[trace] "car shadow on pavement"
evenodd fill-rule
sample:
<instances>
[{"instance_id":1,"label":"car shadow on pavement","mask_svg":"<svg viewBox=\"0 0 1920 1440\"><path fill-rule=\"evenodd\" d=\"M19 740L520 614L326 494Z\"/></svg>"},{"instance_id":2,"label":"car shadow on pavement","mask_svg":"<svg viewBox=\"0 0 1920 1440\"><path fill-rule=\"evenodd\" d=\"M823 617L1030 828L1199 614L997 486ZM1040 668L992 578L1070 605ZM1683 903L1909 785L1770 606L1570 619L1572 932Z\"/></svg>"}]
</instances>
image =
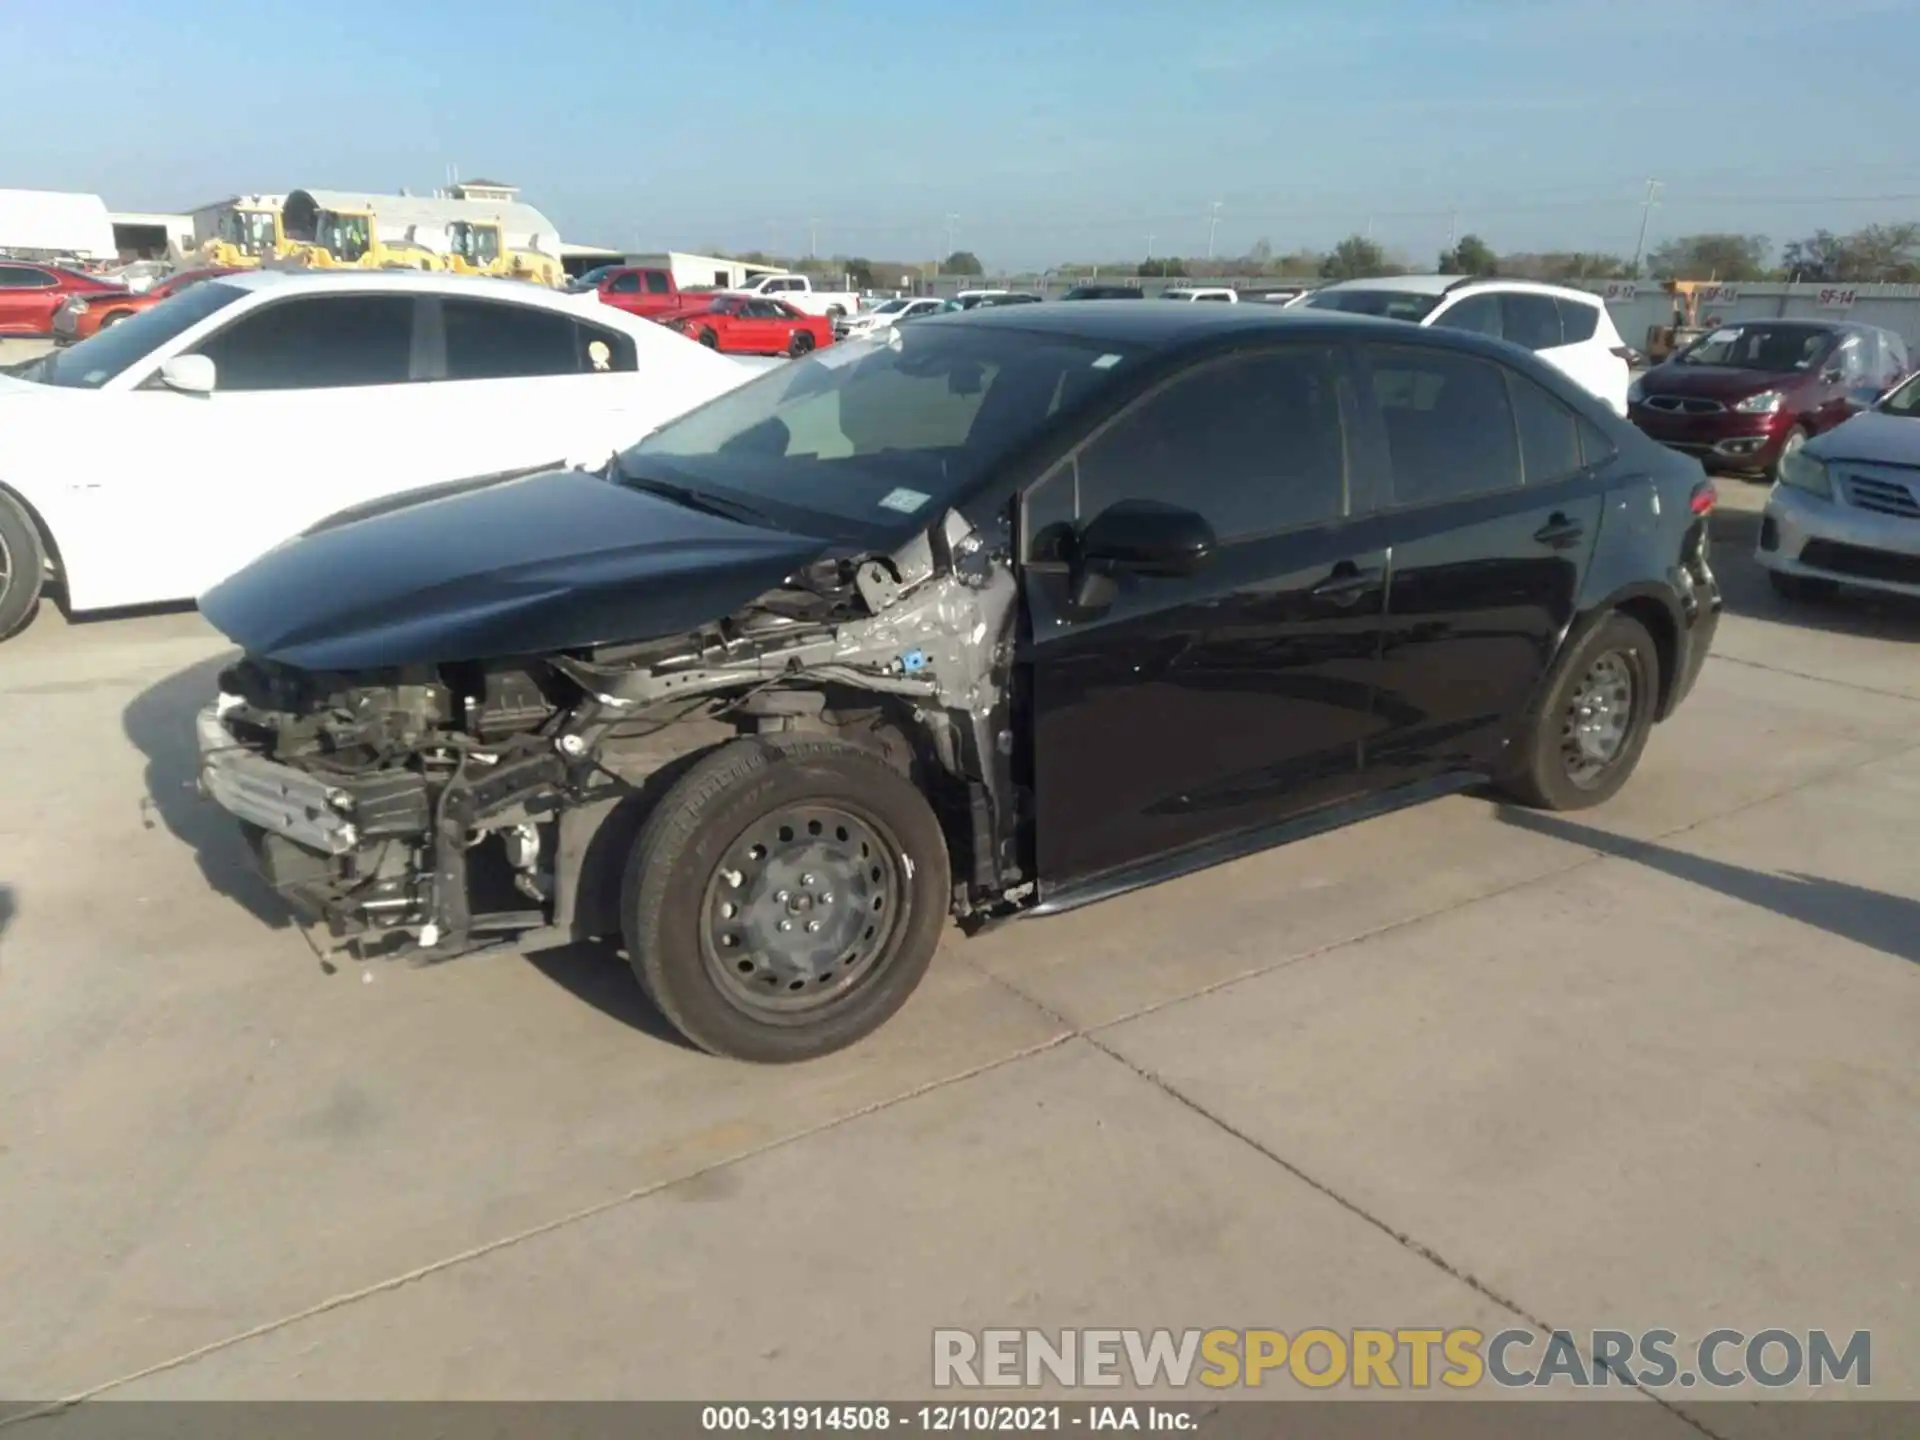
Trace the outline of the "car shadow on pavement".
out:
<instances>
[{"instance_id":1,"label":"car shadow on pavement","mask_svg":"<svg viewBox=\"0 0 1920 1440\"><path fill-rule=\"evenodd\" d=\"M1797 872L1774 873L1707 858L1648 841L1635 840L1555 816L1502 804L1496 811L1501 822L1639 864L1911 963L1920 964L1920 901Z\"/></svg>"},{"instance_id":2,"label":"car shadow on pavement","mask_svg":"<svg viewBox=\"0 0 1920 1440\"><path fill-rule=\"evenodd\" d=\"M238 824L197 792L198 751L194 728L195 714L217 693L219 672L233 661L222 655L179 672L140 693L123 711L123 731L131 742L146 758L147 801L143 811L150 829L156 819L194 851L196 860L209 885L274 929L286 928L293 922L290 910L257 871Z\"/></svg>"},{"instance_id":3,"label":"car shadow on pavement","mask_svg":"<svg viewBox=\"0 0 1920 1440\"><path fill-rule=\"evenodd\" d=\"M630 966L612 944L598 941L582 941L525 954L523 958L542 974L578 999L620 1023L654 1038L691 1051L698 1051L647 998Z\"/></svg>"},{"instance_id":4,"label":"car shadow on pavement","mask_svg":"<svg viewBox=\"0 0 1920 1440\"><path fill-rule=\"evenodd\" d=\"M1721 586L1725 607L1732 613L1804 628L1868 638L1910 642L1920 639L1920 599L1845 588L1833 599L1789 601L1774 593L1765 571L1754 558L1761 518L1760 512L1728 507L1714 512L1712 520L1710 561ZM1720 486L1742 482L1718 478Z\"/></svg>"}]
</instances>

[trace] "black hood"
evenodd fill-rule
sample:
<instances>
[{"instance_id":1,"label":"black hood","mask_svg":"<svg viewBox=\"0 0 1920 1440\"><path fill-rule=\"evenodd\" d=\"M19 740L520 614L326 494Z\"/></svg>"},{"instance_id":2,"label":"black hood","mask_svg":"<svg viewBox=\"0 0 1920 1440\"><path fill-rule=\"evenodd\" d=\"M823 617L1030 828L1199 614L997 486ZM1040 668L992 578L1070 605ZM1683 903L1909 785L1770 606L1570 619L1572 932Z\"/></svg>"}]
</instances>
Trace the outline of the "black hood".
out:
<instances>
[{"instance_id":1,"label":"black hood","mask_svg":"<svg viewBox=\"0 0 1920 1440\"><path fill-rule=\"evenodd\" d=\"M310 670L343 671L537 654L676 634L722 618L836 547L829 542L716 517L575 469L443 486L344 513L262 556L200 597L201 614L246 651Z\"/></svg>"}]
</instances>

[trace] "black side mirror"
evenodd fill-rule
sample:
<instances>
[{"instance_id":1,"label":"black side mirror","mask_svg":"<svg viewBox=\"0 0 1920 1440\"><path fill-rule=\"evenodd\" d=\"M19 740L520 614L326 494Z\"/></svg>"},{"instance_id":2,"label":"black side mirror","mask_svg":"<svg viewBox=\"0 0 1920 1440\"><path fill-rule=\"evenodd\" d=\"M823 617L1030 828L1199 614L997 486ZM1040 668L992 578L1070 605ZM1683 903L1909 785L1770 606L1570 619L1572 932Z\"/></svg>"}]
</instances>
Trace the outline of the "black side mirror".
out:
<instances>
[{"instance_id":1,"label":"black side mirror","mask_svg":"<svg viewBox=\"0 0 1920 1440\"><path fill-rule=\"evenodd\" d=\"M1198 512L1151 500L1122 500L1104 510L1081 527L1077 545L1079 564L1091 574L1129 574L1154 577L1180 577L1194 574L1213 556L1218 540L1210 524Z\"/></svg>"}]
</instances>

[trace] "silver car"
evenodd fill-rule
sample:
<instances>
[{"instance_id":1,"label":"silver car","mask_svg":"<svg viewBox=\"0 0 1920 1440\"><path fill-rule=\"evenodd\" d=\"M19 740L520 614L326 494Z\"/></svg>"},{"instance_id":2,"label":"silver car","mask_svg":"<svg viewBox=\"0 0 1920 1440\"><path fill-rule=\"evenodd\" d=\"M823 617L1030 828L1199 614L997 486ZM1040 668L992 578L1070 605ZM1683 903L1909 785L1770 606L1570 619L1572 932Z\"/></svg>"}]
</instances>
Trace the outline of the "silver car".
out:
<instances>
[{"instance_id":1,"label":"silver car","mask_svg":"<svg viewBox=\"0 0 1920 1440\"><path fill-rule=\"evenodd\" d=\"M1861 396L1862 411L1784 458L1764 510L1756 555L1777 592L1791 599L1819 598L1844 585L1920 597L1920 374L1912 375L1876 399Z\"/></svg>"}]
</instances>

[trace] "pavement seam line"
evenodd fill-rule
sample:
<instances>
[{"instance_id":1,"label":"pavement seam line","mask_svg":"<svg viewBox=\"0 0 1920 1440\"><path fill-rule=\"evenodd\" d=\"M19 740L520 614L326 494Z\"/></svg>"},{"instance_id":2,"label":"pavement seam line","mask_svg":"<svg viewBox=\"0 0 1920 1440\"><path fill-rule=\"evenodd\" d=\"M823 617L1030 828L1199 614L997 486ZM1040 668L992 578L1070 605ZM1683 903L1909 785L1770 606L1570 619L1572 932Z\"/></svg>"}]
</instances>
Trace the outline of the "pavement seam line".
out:
<instances>
[{"instance_id":1,"label":"pavement seam line","mask_svg":"<svg viewBox=\"0 0 1920 1440\"><path fill-rule=\"evenodd\" d=\"M1394 1226L1215 1113L1162 1078L1109 1046L1096 1034L1084 1034L1084 1041L1190 1112L1204 1120L1392 1240L1403 1249L1542 1332L1555 1333L1558 1329L1499 1291L1473 1273L1454 1264L1432 1247ZM1619 1380L1710 1440L1728 1440L1629 1376L1619 1375Z\"/></svg>"},{"instance_id":2,"label":"pavement seam line","mask_svg":"<svg viewBox=\"0 0 1920 1440\"><path fill-rule=\"evenodd\" d=\"M996 1059L922 1084L688 1171L585 1206L567 1214L339 1295L95 1385L22 1413L0 1417L0 1428L57 1414L103 1394L316 1317L555 1232L657 1194L668 1188L770 1153L939 1090L973 1079L1058 1048L1078 1037L1072 1033L1062 1033Z\"/></svg>"},{"instance_id":3,"label":"pavement seam line","mask_svg":"<svg viewBox=\"0 0 1920 1440\"><path fill-rule=\"evenodd\" d=\"M1825 684L1916 704L1920 704L1920 697L1906 693L1820 675L1735 656L1722 654L1712 657L1716 661L1805 680L1820 684Z\"/></svg>"}]
</instances>

